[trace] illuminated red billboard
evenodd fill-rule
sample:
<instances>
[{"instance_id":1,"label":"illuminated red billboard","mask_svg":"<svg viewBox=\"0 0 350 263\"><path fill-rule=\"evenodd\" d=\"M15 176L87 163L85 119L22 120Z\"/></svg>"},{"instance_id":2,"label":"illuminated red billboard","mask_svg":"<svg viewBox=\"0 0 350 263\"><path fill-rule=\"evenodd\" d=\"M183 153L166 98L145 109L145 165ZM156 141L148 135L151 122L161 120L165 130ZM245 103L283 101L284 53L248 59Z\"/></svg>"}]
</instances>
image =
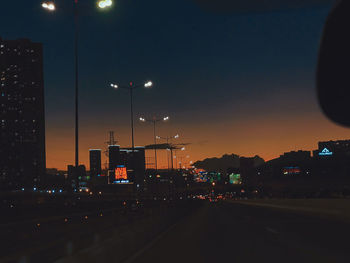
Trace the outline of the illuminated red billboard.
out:
<instances>
[{"instance_id":1,"label":"illuminated red billboard","mask_svg":"<svg viewBox=\"0 0 350 263\"><path fill-rule=\"evenodd\" d=\"M117 167L115 170L115 180L127 180L128 178L127 174L127 170L126 167Z\"/></svg>"}]
</instances>

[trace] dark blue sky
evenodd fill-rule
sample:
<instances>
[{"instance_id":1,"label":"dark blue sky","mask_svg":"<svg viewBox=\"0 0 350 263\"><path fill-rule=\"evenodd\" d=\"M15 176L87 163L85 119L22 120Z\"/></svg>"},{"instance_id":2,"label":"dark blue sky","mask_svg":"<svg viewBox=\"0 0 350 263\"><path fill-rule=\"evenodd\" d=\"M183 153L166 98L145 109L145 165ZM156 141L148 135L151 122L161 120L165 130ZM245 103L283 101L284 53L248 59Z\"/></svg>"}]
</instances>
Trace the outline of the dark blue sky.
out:
<instances>
[{"instance_id":1,"label":"dark blue sky","mask_svg":"<svg viewBox=\"0 0 350 263\"><path fill-rule=\"evenodd\" d=\"M102 147L108 130L114 129L123 141L127 145L128 109L128 95L122 90L112 90L109 86L110 82L125 84L130 81L141 82L150 78L157 85L149 90L139 90L136 95L136 115L169 114L172 118L172 124L166 132L180 130L189 135L184 138L190 141L207 141L208 131L201 129L199 133L203 133L203 138L193 138L194 130L210 119L213 125L227 121L227 126L239 125L240 120L253 122L257 118L280 118L319 111L314 92L314 75L319 41L324 23L330 8L329 4L322 4L300 9L284 9L280 11L252 10L238 15L234 13L222 15L203 10L194 2L186 0L169 1L119 0L114 3L114 8L104 13L96 9L96 1L81 1L80 40L81 122L83 129L99 130L98 140L92 145L82 141L82 151L89 147ZM57 13L47 13L41 8L39 0L22 1L20 10L16 1L7 1L0 10L0 36L6 39L27 38L44 43L46 108L47 117L48 145L57 148L52 142L57 131L72 139L74 103L73 26L71 1L66 0L56 1ZM142 136L145 127L138 125L139 145L149 142ZM201 150L210 156L208 148ZM235 145L231 145L231 151L235 152ZM92 134L87 132L85 140ZM195 153L198 158L205 156ZM73 159L73 153L70 157L64 160ZM225 152L230 150L221 147Z\"/></svg>"}]
</instances>

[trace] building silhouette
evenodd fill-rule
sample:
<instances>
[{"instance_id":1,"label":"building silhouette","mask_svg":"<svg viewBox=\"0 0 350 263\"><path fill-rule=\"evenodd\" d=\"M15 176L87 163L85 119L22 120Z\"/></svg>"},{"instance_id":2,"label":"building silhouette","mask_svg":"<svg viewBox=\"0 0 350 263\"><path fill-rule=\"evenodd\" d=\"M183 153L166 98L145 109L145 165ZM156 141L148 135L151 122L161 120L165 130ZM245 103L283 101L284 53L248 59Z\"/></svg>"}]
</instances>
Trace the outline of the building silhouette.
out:
<instances>
[{"instance_id":1,"label":"building silhouette","mask_svg":"<svg viewBox=\"0 0 350 263\"><path fill-rule=\"evenodd\" d=\"M43 51L42 44L38 43L34 43L27 39L9 40L4 40L0 38L0 110L1 114L0 119L1 132L0 153L0 187L3 189L17 189L21 187L34 187L40 184L40 179L45 173L46 164L45 155L45 133L44 100L43 65Z\"/></svg>"},{"instance_id":2,"label":"building silhouette","mask_svg":"<svg viewBox=\"0 0 350 263\"><path fill-rule=\"evenodd\" d=\"M99 149L91 149L89 150L90 168L90 176L93 178L101 176L101 150Z\"/></svg>"}]
</instances>

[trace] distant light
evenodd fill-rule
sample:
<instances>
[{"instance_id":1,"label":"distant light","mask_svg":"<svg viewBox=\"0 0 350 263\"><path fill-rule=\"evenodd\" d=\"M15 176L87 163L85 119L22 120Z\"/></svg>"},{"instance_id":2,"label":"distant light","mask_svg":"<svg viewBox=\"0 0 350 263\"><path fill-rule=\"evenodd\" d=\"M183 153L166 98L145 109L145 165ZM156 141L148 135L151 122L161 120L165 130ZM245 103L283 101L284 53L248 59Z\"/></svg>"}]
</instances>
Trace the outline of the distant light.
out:
<instances>
[{"instance_id":1,"label":"distant light","mask_svg":"<svg viewBox=\"0 0 350 263\"><path fill-rule=\"evenodd\" d=\"M98 3L98 7L102 9L109 7L111 7L113 3L112 0L100 0Z\"/></svg>"},{"instance_id":2,"label":"distant light","mask_svg":"<svg viewBox=\"0 0 350 263\"><path fill-rule=\"evenodd\" d=\"M173 137L175 138L179 138L179 135L178 134Z\"/></svg>"},{"instance_id":3,"label":"distant light","mask_svg":"<svg viewBox=\"0 0 350 263\"><path fill-rule=\"evenodd\" d=\"M35 187L32 189L35 191L38 189Z\"/></svg>"},{"instance_id":4,"label":"distant light","mask_svg":"<svg viewBox=\"0 0 350 263\"><path fill-rule=\"evenodd\" d=\"M141 117L140 117L139 120L143 122L147 121L143 118Z\"/></svg>"},{"instance_id":5,"label":"distant light","mask_svg":"<svg viewBox=\"0 0 350 263\"><path fill-rule=\"evenodd\" d=\"M118 85L114 84L110 84L111 86L112 87L116 89L118 88Z\"/></svg>"},{"instance_id":6,"label":"distant light","mask_svg":"<svg viewBox=\"0 0 350 263\"><path fill-rule=\"evenodd\" d=\"M59 192L62 193L62 189L60 189Z\"/></svg>"},{"instance_id":7,"label":"distant light","mask_svg":"<svg viewBox=\"0 0 350 263\"><path fill-rule=\"evenodd\" d=\"M24 188L20 189L23 191L24 191Z\"/></svg>"},{"instance_id":8,"label":"distant light","mask_svg":"<svg viewBox=\"0 0 350 263\"><path fill-rule=\"evenodd\" d=\"M150 81L146 82L146 84L145 82L144 87L148 88L153 86L153 83Z\"/></svg>"},{"instance_id":9,"label":"distant light","mask_svg":"<svg viewBox=\"0 0 350 263\"><path fill-rule=\"evenodd\" d=\"M169 119L168 115L167 117L164 117L163 120L165 121L169 120Z\"/></svg>"},{"instance_id":10,"label":"distant light","mask_svg":"<svg viewBox=\"0 0 350 263\"><path fill-rule=\"evenodd\" d=\"M321 156L329 156L333 155L333 151L332 153L329 149L325 148L322 150L323 151L318 154Z\"/></svg>"},{"instance_id":11,"label":"distant light","mask_svg":"<svg viewBox=\"0 0 350 263\"><path fill-rule=\"evenodd\" d=\"M182 151L186 150L186 148L184 147L182 147L181 150Z\"/></svg>"},{"instance_id":12,"label":"distant light","mask_svg":"<svg viewBox=\"0 0 350 263\"><path fill-rule=\"evenodd\" d=\"M156 139L161 139L161 137L160 136L156 136Z\"/></svg>"},{"instance_id":13,"label":"distant light","mask_svg":"<svg viewBox=\"0 0 350 263\"><path fill-rule=\"evenodd\" d=\"M50 11L54 11L55 9L55 4L52 2L43 2L42 5L43 8L48 10Z\"/></svg>"}]
</instances>

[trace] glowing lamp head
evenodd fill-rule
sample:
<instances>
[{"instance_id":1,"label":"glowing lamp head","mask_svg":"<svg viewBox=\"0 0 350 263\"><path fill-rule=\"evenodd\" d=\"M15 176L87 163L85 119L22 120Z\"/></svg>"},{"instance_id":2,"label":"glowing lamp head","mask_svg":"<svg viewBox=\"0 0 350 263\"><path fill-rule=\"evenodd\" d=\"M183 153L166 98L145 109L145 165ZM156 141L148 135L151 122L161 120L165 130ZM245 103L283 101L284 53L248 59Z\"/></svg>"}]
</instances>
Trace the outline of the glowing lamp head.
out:
<instances>
[{"instance_id":1,"label":"glowing lamp head","mask_svg":"<svg viewBox=\"0 0 350 263\"><path fill-rule=\"evenodd\" d=\"M53 11L57 8L55 8L55 4L52 2L43 2L42 5L43 8L48 10L49 11Z\"/></svg>"},{"instance_id":2,"label":"glowing lamp head","mask_svg":"<svg viewBox=\"0 0 350 263\"><path fill-rule=\"evenodd\" d=\"M143 122L147 121L143 118L141 117L140 117L139 120Z\"/></svg>"},{"instance_id":3,"label":"glowing lamp head","mask_svg":"<svg viewBox=\"0 0 350 263\"><path fill-rule=\"evenodd\" d=\"M186 150L185 147L182 147L181 150L182 151Z\"/></svg>"},{"instance_id":4,"label":"glowing lamp head","mask_svg":"<svg viewBox=\"0 0 350 263\"><path fill-rule=\"evenodd\" d=\"M98 1L98 6L100 9L104 9L112 6L113 3L112 0L102 0Z\"/></svg>"},{"instance_id":5,"label":"glowing lamp head","mask_svg":"<svg viewBox=\"0 0 350 263\"><path fill-rule=\"evenodd\" d=\"M165 121L169 120L169 119L168 115L167 117L164 117L163 120Z\"/></svg>"},{"instance_id":6,"label":"glowing lamp head","mask_svg":"<svg viewBox=\"0 0 350 263\"><path fill-rule=\"evenodd\" d=\"M114 84L110 84L111 86L112 87L116 89L118 88L118 85Z\"/></svg>"},{"instance_id":7,"label":"glowing lamp head","mask_svg":"<svg viewBox=\"0 0 350 263\"><path fill-rule=\"evenodd\" d=\"M179 135L178 134L174 136L175 139L179 138Z\"/></svg>"},{"instance_id":8,"label":"glowing lamp head","mask_svg":"<svg viewBox=\"0 0 350 263\"><path fill-rule=\"evenodd\" d=\"M149 88L153 86L153 83L150 81L149 81L145 83L144 86L144 87Z\"/></svg>"}]
</instances>

